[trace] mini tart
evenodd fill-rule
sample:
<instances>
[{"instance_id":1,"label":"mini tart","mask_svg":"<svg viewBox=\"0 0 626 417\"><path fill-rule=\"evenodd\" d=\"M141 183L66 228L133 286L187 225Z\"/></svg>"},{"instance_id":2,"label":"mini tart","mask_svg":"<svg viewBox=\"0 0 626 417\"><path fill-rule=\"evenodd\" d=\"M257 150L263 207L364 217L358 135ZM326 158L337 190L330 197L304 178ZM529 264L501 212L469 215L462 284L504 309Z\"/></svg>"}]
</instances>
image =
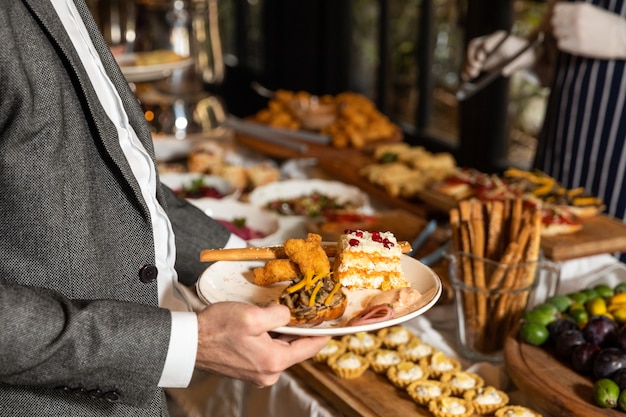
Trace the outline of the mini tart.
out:
<instances>
[{"instance_id":1,"label":"mini tart","mask_svg":"<svg viewBox=\"0 0 626 417\"><path fill-rule=\"evenodd\" d=\"M414 336L409 329L403 326L392 326L392 327L380 329L377 335L381 340L384 347L391 348L397 348L408 343Z\"/></svg>"},{"instance_id":2,"label":"mini tart","mask_svg":"<svg viewBox=\"0 0 626 417\"><path fill-rule=\"evenodd\" d=\"M442 374L449 372L453 372L461 370L461 365L459 361L453 358L448 357L442 352L438 351L434 353L428 358L425 358L420 361L421 365L429 372L431 378L435 378L436 379L440 378Z\"/></svg>"},{"instance_id":3,"label":"mini tart","mask_svg":"<svg viewBox=\"0 0 626 417\"><path fill-rule=\"evenodd\" d=\"M431 345L423 342L417 337L413 337L407 344L399 346L398 349L399 353L403 356L404 359L412 361L419 361L425 358L428 358L438 350Z\"/></svg>"},{"instance_id":4,"label":"mini tart","mask_svg":"<svg viewBox=\"0 0 626 417\"><path fill-rule=\"evenodd\" d=\"M484 386L482 387L466 391L463 396L466 400L471 401L476 413L483 415L490 414L496 410L508 404L509 398L506 393L491 386Z\"/></svg>"},{"instance_id":5,"label":"mini tart","mask_svg":"<svg viewBox=\"0 0 626 417\"><path fill-rule=\"evenodd\" d=\"M344 353L331 356L328 360L328 366L332 369L335 374L341 378L348 379L356 378L362 375L369 367L369 361L363 356L350 352L344 352Z\"/></svg>"},{"instance_id":6,"label":"mini tart","mask_svg":"<svg viewBox=\"0 0 626 417\"><path fill-rule=\"evenodd\" d=\"M340 340L335 339L331 339L312 359L316 362L327 362L330 357L336 355L343 353L347 350L344 342Z\"/></svg>"},{"instance_id":7,"label":"mini tart","mask_svg":"<svg viewBox=\"0 0 626 417\"><path fill-rule=\"evenodd\" d=\"M417 403L424 406L428 405L430 401L442 397L446 397L450 395L450 390L447 385L435 380L427 379L420 380L410 383L406 390L410 397Z\"/></svg>"},{"instance_id":8,"label":"mini tart","mask_svg":"<svg viewBox=\"0 0 626 417\"><path fill-rule=\"evenodd\" d=\"M404 389L414 382L428 378L428 373L417 363L406 361L404 361L396 365L392 366L388 369L386 374L388 379L398 388Z\"/></svg>"},{"instance_id":9,"label":"mini tart","mask_svg":"<svg viewBox=\"0 0 626 417\"><path fill-rule=\"evenodd\" d=\"M517 405L508 405L497 409L494 413L494 417L543 417L540 413L529 408Z\"/></svg>"},{"instance_id":10,"label":"mini tart","mask_svg":"<svg viewBox=\"0 0 626 417\"><path fill-rule=\"evenodd\" d=\"M389 349L379 349L377 350L371 351L366 354L366 358L369 360L370 366L375 372L380 373L385 373L391 366L399 364L402 360L401 356L397 351Z\"/></svg>"},{"instance_id":11,"label":"mini tart","mask_svg":"<svg viewBox=\"0 0 626 417\"><path fill-rule=\"evenodd\" d=\"M346 345L347 350L355 353L360 355L364 355L371 351L377 350L381 346L382 342L376 335L366 332L359 332L354 334L346 335L341 339Z\"/></svg>"},{"instance_id":12,"label":"mini tart","mask_svg":"<svg viewBox=\"0 0 626 417\"><path fill-rule=\"evenodd\" d=\"M466 371L462 371L447 372L443 373L440 377L440 381L449 385L451 390L452 395L462 396L467 391L479 388L484 385L484 380L478 375L474 373Z\"/></svg>"},{"instance_id":13,"label":"mini tart","mask_svg":"<svg viewBox=\"0 0 626 417\"><path fill-rule=\"evenodd\" d=\"M474 409L471 402L461 398L448 396L449 397L441 397L431 400L428 404L429 411L436 417L467 417L474 413Z\"/></svg>"}]
</instances>

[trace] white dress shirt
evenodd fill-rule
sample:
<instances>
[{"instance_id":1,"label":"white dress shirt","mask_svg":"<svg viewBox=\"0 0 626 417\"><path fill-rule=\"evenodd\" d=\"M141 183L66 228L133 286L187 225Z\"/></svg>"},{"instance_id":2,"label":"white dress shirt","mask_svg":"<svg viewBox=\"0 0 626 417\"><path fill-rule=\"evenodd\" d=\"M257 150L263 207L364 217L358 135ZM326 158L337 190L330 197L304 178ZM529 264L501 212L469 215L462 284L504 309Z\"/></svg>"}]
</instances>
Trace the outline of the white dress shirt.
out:
<instances>
[{"instance_id":1,"label":"white dress shirt","mask_svg":"<svg viewBox=\"0 0 626 417\"><path fill-rule=\"evenodd\" d=\"M186 387L191 379L196 357L198 328L197 317L192 311L185 292L181 288L174 268L176 251L174 234L168 217L156 198L156 169L151 159L130 124L117 91L107 75L80 16L72 0L50 0L70 37L79 55L88 75L107 114L117 129L120 145L141 188L142 196L149 209L154 236L156 266L158 270L157 279L159 306L171 310L172 318L171 337L167 356L159 384L163 387ZM242 241L232 234L231 239L226 246L239 246Z\"/></svg>"}]
</instances>

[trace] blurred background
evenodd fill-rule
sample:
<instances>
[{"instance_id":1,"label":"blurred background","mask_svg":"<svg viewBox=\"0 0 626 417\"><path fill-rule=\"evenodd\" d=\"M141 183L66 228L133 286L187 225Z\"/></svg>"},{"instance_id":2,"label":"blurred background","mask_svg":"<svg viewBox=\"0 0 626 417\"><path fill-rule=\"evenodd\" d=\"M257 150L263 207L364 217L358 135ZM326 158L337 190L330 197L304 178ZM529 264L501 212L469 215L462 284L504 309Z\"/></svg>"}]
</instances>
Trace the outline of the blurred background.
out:
<instances>
[{"instance_id":1,"label":"blurred background","mask_svg":"<svg viewBox=\"0 0 626 417\"><path fill-rule=\"evenodd\" d=\"M146 0L87 0L111 48L130 44L141 48L142 21L161 15L171 25L185 14L199 14L210 55L198 88L219 99L227 112L240 117L250 116L267 105L268 99L250 87L254 82L270 90L283 89L308 92L319 95L353 91L368 96L381 111L402 127L406 143L423 146L433 152L447 151L452 153L460 165L474 167L485 172L498 172L512 165L528 170L532 160L548 94L531 72L519 72L509 79L501 78L468 101L458 102L454 94L460 83L459 77L467 40L502 28L522 36L536 26L545 9L543 1L499 0Z\"/></svg>"}]
</instances>

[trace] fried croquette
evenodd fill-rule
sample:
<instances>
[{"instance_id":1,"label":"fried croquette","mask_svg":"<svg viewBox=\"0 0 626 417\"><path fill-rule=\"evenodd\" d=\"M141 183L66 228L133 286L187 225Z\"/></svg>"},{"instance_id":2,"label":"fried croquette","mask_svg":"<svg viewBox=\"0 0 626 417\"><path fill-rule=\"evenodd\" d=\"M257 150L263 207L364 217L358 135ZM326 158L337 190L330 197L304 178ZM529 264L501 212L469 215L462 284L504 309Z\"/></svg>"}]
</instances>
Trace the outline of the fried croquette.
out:
<instances>
[{"instance_id":1,"label":"fried croquette","mask_svg":"<svg viewBox=\"0 0 626 417\"><path fill-rule=\"evenodd\" d=\"M284 244L285 252L291 261L298 265L300 271L304 272L309 271L313 271L315 275L326 275L330 274L331 267L329 259L321 244L322 240L321 234L309 233L306 239L288 239Z\"/></svg>"},{"instance_id":2,"label":"fried croquette","mask_svg":"<svg viewBox=\"0 0 626 417\"><path fill-rule=\"evenodd\" d=\"M257 285L266 286L279 282L293 280L299 272L298 266L295 263L288 259L277 259L268 261L263 267L258 267L253 270L254 283Z\"/></svg>"}]
</instances>

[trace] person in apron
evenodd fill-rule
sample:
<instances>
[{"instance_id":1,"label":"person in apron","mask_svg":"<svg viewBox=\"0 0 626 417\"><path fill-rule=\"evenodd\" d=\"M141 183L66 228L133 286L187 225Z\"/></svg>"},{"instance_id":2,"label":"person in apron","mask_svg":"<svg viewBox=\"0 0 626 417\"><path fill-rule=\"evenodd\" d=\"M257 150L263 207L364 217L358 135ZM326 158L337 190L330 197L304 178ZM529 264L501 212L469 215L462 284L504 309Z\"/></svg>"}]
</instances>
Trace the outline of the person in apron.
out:
<instances>
[{"instance_id":1,"label":"person in apron","mask_svg":"<svg viewBox=\"0 0 626 417\"><path fill-rule=\"evenodd\" d=\"M550 87L551 91L542 129L539 135L533 167L553 177L567 188L583 187L589 193L602 198L606 206L606 213L618 219L626 220L626 182L624 177L626 169L626 79L625 75L626 55L626 0L553 1L548 3L548 11L540 28L547 35L544 45L523 55L504 68L503 75L507 76L518 70L547 63L551 71ZM511 35L492 53L504 35L502 30L470 41L463 75L465 79L475 78L481 70L486 70L510 56L528 41ZM621 255L622 261L626 261L626 255Z\"/></svg>"}]
</instances>

